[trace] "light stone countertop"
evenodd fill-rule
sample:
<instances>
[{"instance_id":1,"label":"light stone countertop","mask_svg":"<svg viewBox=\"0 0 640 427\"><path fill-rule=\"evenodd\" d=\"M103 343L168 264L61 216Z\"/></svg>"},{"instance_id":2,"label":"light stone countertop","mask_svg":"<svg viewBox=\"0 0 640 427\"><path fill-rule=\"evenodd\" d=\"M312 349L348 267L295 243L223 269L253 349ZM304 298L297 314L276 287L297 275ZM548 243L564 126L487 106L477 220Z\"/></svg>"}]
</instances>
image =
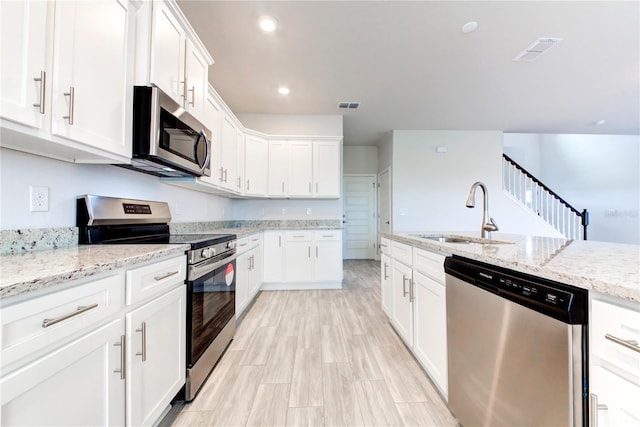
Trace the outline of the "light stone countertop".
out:
<instances>
[{"instance_id":1,"label":"light stone countertop","mask_svg":"<svg viewBox=\"0 0 640 427\"><path fill-rule=\"evenodd\" d=\"M155 244L143 245L84 245L68 248L4 256L0 257L0 300L11 297L47 288L73 280L91 277L98 274L125 267L174 255L184 254L190 245L180 244Z\"/></svg>"},{"instance_id":2,"label":"light stone countertop","mask_svg":"<svg viewBox=\"0 0 640 427\"><path fill-rule=\"evenodd\" d=\"M449 234L463 236L478 237L478 233L464 232L443 232L405 232L382 235L387 238L414 246L436 251L445 254L453 254L578 287L636 303L640 302L640 245L621 244L593 241L567 240L559 238L513 235L502 233L493 233L491 239L513 243L495 244L473 244L443 243L413 236L416 234Z\"/></svg>"}]
</instances>

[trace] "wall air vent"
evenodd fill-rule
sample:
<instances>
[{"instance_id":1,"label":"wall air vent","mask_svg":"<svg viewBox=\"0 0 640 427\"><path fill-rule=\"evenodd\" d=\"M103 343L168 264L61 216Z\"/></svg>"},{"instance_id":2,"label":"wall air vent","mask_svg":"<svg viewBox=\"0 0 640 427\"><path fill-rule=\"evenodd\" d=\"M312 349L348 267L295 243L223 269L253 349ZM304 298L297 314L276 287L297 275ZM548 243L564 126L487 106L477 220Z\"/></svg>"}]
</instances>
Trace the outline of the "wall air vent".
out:
<instances>
[{"instance_id":1,"label":"wall air vent","mask_svg":"<svg viewBox=\"0 0 640 427\"><path fill-rule=\"evenodd\" d=\"M512 61L523 62L532 62L545 52L554 46L562 40L561 38L550 38L540 38L534 42L516 56Z\"/></svg>"},{"instance_id":2,"label":"wall air vent","mask_svg":"<svg viewBox=\"0 0 640 427\"><path fill-rule=\"evenodd\" d=\"M360 106L360 102L339 102L338 105L338 109L358 109Z\"/></svg>"}]
</instances>

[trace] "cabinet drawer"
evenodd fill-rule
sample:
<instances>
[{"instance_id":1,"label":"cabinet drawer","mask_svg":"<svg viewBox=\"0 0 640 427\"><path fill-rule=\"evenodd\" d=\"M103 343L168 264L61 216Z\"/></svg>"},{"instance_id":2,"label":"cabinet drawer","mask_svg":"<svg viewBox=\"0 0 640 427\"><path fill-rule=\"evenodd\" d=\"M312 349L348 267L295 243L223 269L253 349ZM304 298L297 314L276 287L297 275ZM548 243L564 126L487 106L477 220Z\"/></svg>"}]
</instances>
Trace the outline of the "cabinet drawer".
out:
<instances>
[{"instance_id":1,"label":"cabinet drawer","mask_svg":"<svg viewBox=\"0 0 640 427\"><path fill-rule=\"evenodd\" d=\"M123 305L122 299L124 280L124 274L120 273L97 280L81 283L74 287L11 305L2 308L2 353L1 361L3 368L19 360L24 363L39 351L52 345L64 344L67 339L79 332L89 328L119 311Z\"/></svg>"},{"instance_id":2,"label":"cabinet drawer","mask_svg":"<svg viewBox=\"0 0 640 427\"><path fill-rule=\"evenodd\" d=\"M315 232L309 231L289 231L285 233L285 240L289 242L302 241L313 241L314 233Z\"/></svg>"},{"instance_id":3,"label":"cabinet drawer","mask_svg":"<svg viewBox=\"0 0 640 427\"><path fill-rule=\"evenodd\" d=\"M445 257L442 255L438 254L422 249L414 248L413 253L413 269L419 271L422 273L443 284L445 283L444 261Z\"/></svg>"},{"instance_id":4,"label":"cabinet drawer","mask_svg":"<svg viewBox=\"0 0 640 427\"><path fill-rule=\"evenodd\" d=\"M138 268L126 271L126 304L131 305L147 299L154 296L164 293L172 288L177 284L183 283L186 277L186 255L176 257Z\"/></svg>"},{"instance_id":5,"label":"cabinet drawer","mask_svg":"<svg viewBox=\"0 0 640 427\"><path fill-rule=\"evenodd\" d=\"M315 237L316 241L330 240L334 241L339 240L341 240L341 230L325 230L321 231L316 231L315 233Z\"/></svg>"},{"instance_id":6,"label":"cabinet drawer","mask_svg":"<svg viewBox=\"0 0 640 427\"><path fill-rule=\"evenodd\" d=\"M391 253L393 259L403 263L406 265L411 266L412 262L412 248L411 246L394 241L391 241Z\"/></svg>"},{"instance_id":7,"label":"cabinet drawer","mask_svg":"<svg viewBox=\"0 0 640 427\"><path fill-rule=\"evenodd\" d=\"M381 248L381 253L391 256L391 243L389 239L385 238L381 238L380 246Z\"/></svg>"},{"instance_id":8,"label":"cabinet drawer","mask_svg":"<svg viewBox=\"0 0 640 427\"><path fill-rule=\"evenodd\" d=\"M607 336L631 342L635 341L636 349L640 340L640 312L621 307L594 299L592 300L591 339L590 345L592 353L621 369L623 369L636 377L640 379L640 352L632 349L606 338Z\"/></svg>"},{"instance_id":9,"label":"cabinet drawer","mask_svg":"<svg viewBox=\"0 0 640 427\"><path fill-rule=\"evenodd\" d=\"M236 249L237 247L236 256L240 255L246 252L251 249L259 246L262 239L260 233L255 235L247 236L237 240Z\"/></svg>"}]
</instances>

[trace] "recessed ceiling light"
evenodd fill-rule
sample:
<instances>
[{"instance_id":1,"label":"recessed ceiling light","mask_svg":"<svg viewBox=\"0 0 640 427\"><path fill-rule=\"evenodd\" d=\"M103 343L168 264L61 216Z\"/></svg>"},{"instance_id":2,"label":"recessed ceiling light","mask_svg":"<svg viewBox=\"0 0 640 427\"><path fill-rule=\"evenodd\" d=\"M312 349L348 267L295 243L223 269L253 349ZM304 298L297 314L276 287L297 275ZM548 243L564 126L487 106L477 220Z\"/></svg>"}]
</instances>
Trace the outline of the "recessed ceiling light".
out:
<instances>
[{"instance_id":1,"label":"recessed ceiling light","mask_svg":"<svg viewBox=\"0 0 640 427\"><path fill-rule=\"evenodd\" d=\"M280 93L282 95L288 95L290 93L290 89L288 87L282 86L278 88L278 93Z\"/></svg>"},{"instance_id":2,"label":"recessed ceiling light","mask_svg":"<svg viewBox=\"0 0 640 427\"><path fill-rule=\"evenodd\" d=\"M476 30L478 26L478 23L474 21L469 21L471 22L468 22L462 26L461 31L464 33L470 33Z\"/></svg>"},{"instance_id":3,"label":"recessed ceiling light","mask_svg":"<svg viewBox=\"0 0 640 427\"><path fill-rule=\"evenodd\" d=\"M602 119L597 121L596 121L593 123L597 126L600 126L605 124L606 122L606 120Z\"/></svg>"},{"instance_id":4,"label":"recessed ceiling light","mask_svg":"<svg viewBox=\"0 0 640 427\"><path fill-rule=\"evenodd\" d=\"M270 16L261 16L258 20L259 27L265 32L269 33L274 32L277 28L277 23L276 19Z\"/></svg>"}]
</instances>

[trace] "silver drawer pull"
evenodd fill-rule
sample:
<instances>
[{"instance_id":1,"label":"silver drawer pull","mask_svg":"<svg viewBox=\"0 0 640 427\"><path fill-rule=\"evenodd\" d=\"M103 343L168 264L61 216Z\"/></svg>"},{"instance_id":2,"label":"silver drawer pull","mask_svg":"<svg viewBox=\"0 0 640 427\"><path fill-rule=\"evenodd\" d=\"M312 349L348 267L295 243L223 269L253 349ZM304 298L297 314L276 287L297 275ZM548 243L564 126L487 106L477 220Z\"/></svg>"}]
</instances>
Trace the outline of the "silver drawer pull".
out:
<instances>
[{"instance_id":1,"label":"silver drawer pull","mask_svg":"<svg viewBox=\"0 0 640 427\"><path fill-rule=\"evenodd\" d=\"M43 320L42 325L43 328L46 328L60 322L88 311L97 307L98 307L98 303L86 306L78 306L76 311L61 316L56 318L50 319L48 318Z\"/></svg>"},{"instance_id":2,"label":"silver drawer pull","mask_svg":"<svg viewBox=\"0 0 640 427\"><path fill-rule=\"evenodd\" d=\"M73 125L74 123L74 113L75 93L75 89L72 85L69 90L70 91L62 94L65 96L69 96L69 104L68 115L62 117L63 119L68 120L68 125Z\"/></svg>"},{"instance_id":3,"label":"silver drawer pull","mask_svg":"<svg viewBox=\"0 0 640 427\"><path fill-rule=\"evenodd\" d=\"M179 273L179 271L172 271L167 273L164 275L160 276L156 276L153 278L157 281L160 281L169 277L175 275Z\"/></svg>"},{"instance_id":4,"label":"silver drawer pull","mask_svg":"<svg viewBox=\"0 0 640 427\"><path fill-rule=\"evenodd\" d=\"M125 335L121 335L120 342L113 344L117 347L120 347L120 360L121 364L119 369L114 370L114 373L120 373L121 380L126 380L126 339Z\"/></svg>"},{"instance_id":5,"label":"silver drawer pull","mask_svg":"<svg viewBox=\"0 0 640 427\"><path fill-rule=\"evenodd\" d=\"M624 340L614 336L610 334L605 334L605 338L615 343L625 347L634 351L640 353L640 346L638 346L638 342L635 340Z\"/></svg>"},{"instance_id":6,"label":"silver drawer pull","mask_svg":"<svg viewBox=\"0 0 640 427\"><path fill-rule=\"evenodd\" d=\"M249 244L247 243L241 243L237 246L242 247L242 246L246 246Z\"/></svg>"},{"instance_id":7,"label":"silver drawer pull","mask_svg":"<svg viewBox=\"0 0 640 427\"><path fill-rule=\"evenodd\" d=\"M39 78L34 78L34 81L40 82L40 86L39 103L37 104L33 104L33 107L38 107L40 114L45 114L45 104L46 82L46 71L41 71Z\"/></svg>"},{"instance_id":8,"label":"silver drawer pull","mask_svg":"<svg viewBox=\"0 0 640 427\"><path fill-rule=\"evenodd\" d=\"M322 237L330 238L335 236L333 235L322 235Z\"/></svg>"},{"instance_id":9,"label":"silver drawer pull","mask_svg":"<svg viewBox=\"0 0 640 427\"><path fill-rule=\"evenodd\" d=\"M136 352L136 356L137 355L141 356L143 362L147 361L146 360L146 322L142 322L141 324L141 328L137 329L136 328L136 332L141 332L142 348L141 352Z\"/></svg>"}]
</instances>

